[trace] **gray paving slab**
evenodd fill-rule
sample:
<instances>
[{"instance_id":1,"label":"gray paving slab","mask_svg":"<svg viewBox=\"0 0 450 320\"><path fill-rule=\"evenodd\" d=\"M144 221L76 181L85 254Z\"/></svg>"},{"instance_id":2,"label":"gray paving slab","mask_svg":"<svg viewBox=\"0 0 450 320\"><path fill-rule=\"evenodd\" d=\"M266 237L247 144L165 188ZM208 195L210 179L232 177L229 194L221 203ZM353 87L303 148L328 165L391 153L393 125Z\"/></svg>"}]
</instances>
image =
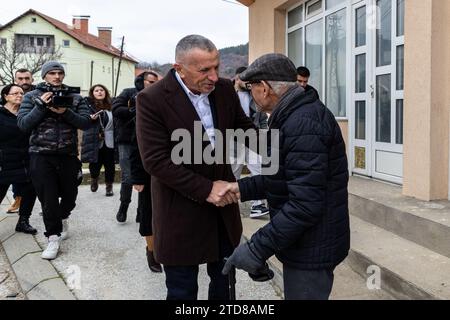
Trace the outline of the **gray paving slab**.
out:
<instances>
[{"instance_id":1,"label":"gray paving slab","mask_svg":"<svg viewBox=\"0 0 450 320\"><path fill-rule=\"evenodd\" d=\"M11 216L13 217L8 217L0 221L0 242L3 242L15 234L15 228L19 217L15 217Z\"/></svg>"},{"instance_id":2,"label":"gray paving slab","mask_svg":"<svg viewBox=\"0 0 450 320\"><path fill-rule=\"evenodd\" d=\"M33 253L37 252L42 251L33 236L20 233L16 233L6 240L3 244L4 249L7 255L10 262L15 264L15 262L29 253Z\"/></svg>"},{"instance_id":3,"label":"gray paving slab","mask_svg":"<svg viewBox=\"0 0 450 320\"><path fill-rule=\"evenodd\" d=\"M12 265L18 280L24 292L26 293L39 284L45 280L48 280L54 278L58 278L59 276L55 269L48 261L41 259L40 253L36 253L27 255L14 264Z\"/></svg>"},{"instance_id":4,"label":"gray paving slab","mask_svg":"<svg viewBox=\"0 0 450 320\"><path fill-rule=\"evenodd\" d=\"M5 253L1 244L0 245L0 300L22 300L26 299L25 295L24 295L20 286L17 280L13 270L10 265L9 261Z\"/></svg>"},{"instance_id":5,"label":"gray paving slab","mask_svg":"<svg viewBox=\"0 0 450 320\"><path fill-rule=\"evenodd\" d=\"M29 300L76 300L74 296L61 278L56 279L52 279L41 283L26 294Z\"/></svg>"}]
</instances>

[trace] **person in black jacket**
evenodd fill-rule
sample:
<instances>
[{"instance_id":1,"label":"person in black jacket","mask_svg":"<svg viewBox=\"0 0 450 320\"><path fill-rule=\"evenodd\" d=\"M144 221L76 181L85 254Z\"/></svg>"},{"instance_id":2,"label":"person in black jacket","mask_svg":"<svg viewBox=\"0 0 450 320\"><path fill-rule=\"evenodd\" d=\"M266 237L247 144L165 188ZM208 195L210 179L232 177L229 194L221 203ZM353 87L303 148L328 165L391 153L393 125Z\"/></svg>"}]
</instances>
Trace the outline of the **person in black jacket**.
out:
<instances>
[{"instance_id":1,"label":"person in black jacket","mask_svg":"<svg viewBox=\"0 0 450 320\"><path fill-rule=\"evenodd\" d=\"M309 80L311 75L310 71L307 67L303 66L301 66L297 68L297 81L300 86L306 91L314 91L314 92L317 96L319 99L319 94L317 90L313 87L309 85Z\"/></svg>"},{"instance_id":2,"label":"person in black jacket","mask_svg":"<svg viewBox=\"0 0 450 320\"><path fill-rule=\"evenodd\" d=\"M78 155L78 129L87 129L91 123L90 113L85 101L79 94L66 93L66 103L53 99L55 90L62 90L67 92L68 88L63 83L65 75L64 67L59 62L51 61L44 64L41 71L41 75L44 82L38 85L35 90L26 94L19 110L18 117L18 127L25 132L31 132L30 143L30 171L35 190L42 205L44 222L46 230L45 235L49 240L47 248L43 252L41 258L49 260L55 259L58 253L61 240L68 238L68 219L76 205L81 165ZM57 103L64 103L58 106Z\"/></svg>"},{"instance_id":3,"label":"person in black jacket","mask_svg":"<svg viewBox=\"0 0 450 320\"><path fill-rule=\"evenodd\" d=\"M21 192L22 200L19 207L19 220L16 226L16 231L19 232L35 235L38 231L29 224L29 219L31 215L36 198L35 191L29 173L29 156L28 152L29 142L29 136L20 130L17 124L17 113L22 102L24 93L20 86L12 84L4 87L1 92L0 121L0 203L2 202L11 184L16 184Z\"/></svg>"},{"instance_id":4,"label":"person in black jacket","mask_svg":"<svg viewBox=\"0 0 450 320\"><path fill-rule=\"evenodd\" d=\"M97 192L98 188L98 179L100 174L101 166L105 167L106 196L110 197L114 195L113 190L113 185L115 177L115 154L114 131L114 119L111 111L112 101L108 90L104 85L98 84L91 87L86 102L90 109L92 122L90 128L83 132L81 151L81 161L84 163L89 163L89 167L91 178L91 192Z\"/></svg>"},{"instance_id":5,"label":"person in black jacket","mask_svg":"<svg viewBox=\"0 0 450 320\"><path fill-rule=\"evenodd\" d=\"M31 72L27 69L18 69L15 73L14 83L22 88L23 92L25 94L35 89L35 87L33 84L33 76ZM19 212L20 205L21 203L22 195L19 184L13 183L12 186L14 201L8 209L6 213L15 213Z\"/></svg>"},{"instance_id":6,"label":"person in black jacket","mask_svg":"<svg viewBox=\"0 0 450 320\"><path fill-rule=\"evenodd\" d=\"M255 233L248 242L239 246L228 260L223 271L226 275L234 266L254 274L266 268L265 261L274 254L283 264L284 290L286 299L328 299L333 285L335 267L347 257L350 245L350 236L348 202L348 166L345 145L340 128L333 114L320 101L313 91L305 91L296 82L296 70L294 65L286 56L279 54L268 54L258 59L240 76L247 84L256 102L261 109L271 114L269 121L269 130L278 130L279 136L278 147L273 140L270 146L272 152L279 152L279 168L276 174L245 178L232 185L243 201L267 198L269 203L271 219L270 223Z\"/></svg>"},{"instance_id":7,"label":"person in black jacket","mask_svg":"<svg viewBox=\"0 0 450 320\"><path fill-rule=\"evenodd\" d=\"M126 89L114 100L112 108L113 115L116 120L117 139L119 154L119 159L121 170L121 176L120 205L119 210L116 216L117 221L121 224L126 222L128 208L131 201L132 192L131 171L131 165L130 158L132 147L132 141L135 135L136 98L137 94L145 88L151 85L157 81L158 77L156 73L150 71L146 71L137 76L135 80L135 88L130 88Z\"/></svg>"}]
</instances>

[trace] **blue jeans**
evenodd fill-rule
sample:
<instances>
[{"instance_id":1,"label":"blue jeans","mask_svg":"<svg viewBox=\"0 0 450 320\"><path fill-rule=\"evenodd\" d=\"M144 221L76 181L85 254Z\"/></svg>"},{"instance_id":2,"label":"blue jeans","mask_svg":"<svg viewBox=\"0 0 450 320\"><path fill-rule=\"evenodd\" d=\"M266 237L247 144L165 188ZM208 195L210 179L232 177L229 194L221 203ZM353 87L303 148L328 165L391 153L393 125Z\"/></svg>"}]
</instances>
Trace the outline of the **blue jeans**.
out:
<instances>
[{"instance_id":1,"label":"blue jeans","mask_svg":"<svg viewBox=\"0 0 450 320\"><path fill-rule=\"evenodd\" d=\"M314 270L302 270L283 265L284 290L285 300L328 300L332 290L334 279L334 268Z\"/></svg>"}]
</instances>

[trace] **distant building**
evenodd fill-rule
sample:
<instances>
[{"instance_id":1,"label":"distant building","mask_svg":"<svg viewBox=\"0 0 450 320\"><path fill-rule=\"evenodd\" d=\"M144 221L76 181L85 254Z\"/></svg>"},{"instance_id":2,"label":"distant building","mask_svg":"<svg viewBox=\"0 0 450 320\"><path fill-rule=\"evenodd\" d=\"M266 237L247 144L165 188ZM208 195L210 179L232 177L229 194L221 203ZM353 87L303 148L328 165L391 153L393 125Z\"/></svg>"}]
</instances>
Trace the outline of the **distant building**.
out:
<instances>
[{"instance_id":1,"label":"distant building","mask_svg":"<svg viewBox=\"0 0 450 320\"><path fill-rule=\"evenodd\" d=\"M0 27L0 44L4 45L13 39L17 43L24 44L23 49L33 53L37 49L47 48L51 50L59 48L63 55L60 61L65 67L67 75L64 82L69 85L81 87L82 93L86 94L92 84L101 83L108 87L113 95L116 84L116 76L119 62L120 50L112 46L112 28L106 27L98 27L98 37L88 33L90 16L73 16L73 25L69 25L31 9L4 25ZM125 54L122 61L118 84L117 95L125 88L132 86L134 82L135 66L138 62L133 58ZM35 75L35 82L40 82L40 75Z\"/></svg>"}]
</instances>

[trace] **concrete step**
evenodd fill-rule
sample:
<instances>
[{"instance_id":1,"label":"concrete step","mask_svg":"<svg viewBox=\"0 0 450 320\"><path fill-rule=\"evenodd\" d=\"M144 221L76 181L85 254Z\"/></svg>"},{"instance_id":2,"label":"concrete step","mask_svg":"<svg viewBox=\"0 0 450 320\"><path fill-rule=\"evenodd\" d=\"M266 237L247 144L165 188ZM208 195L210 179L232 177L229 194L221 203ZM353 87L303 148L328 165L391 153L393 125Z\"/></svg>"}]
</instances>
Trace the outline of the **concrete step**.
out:
<instances>
[{"instance_id":1,"label":"concrete step","mask_svg":"<svg viewBox=\"0 0 450 320\"><path fill-rule=\"evenodd\" d=\"M345 261L335 269L335 280L332 293L330 297L331 300L391 300L395 299L394 297L385 291L380 289L369 289L367 286L367 275L362 276L353 270L350 266L349 261ZM250 209L245 207L246 203L241 206L241 211L244 216L242 220L243 224L243 232L244 240L248 240L255 232L268 223L269 220L267 216L259 219L252 219L248 218L247 211ZM274 256L269 259L269 265L274 272L275 276L272 282L274 286L282 297L283 295L283 268L281 262Z\"/></svg>"},{"instance_id":2,"label":"concrete step","mask_svg":"<svg viewBox=\"0 0 450 320\"><path fill-rule=\"evenodd\" d=\"M367 275L368 266L376 266L380 268L381 274L381 288L387 291L398 299L450 299L450 259L415 243L351 215L351 251L347 260L352 269L362 275Z\"/></svg>"},{"instance_id":3,"label":"concrete step","mask_svg":"<svg viewBox=\"0 0 450 320\"><path fill-rule=\"evenodd\" d=\"M450 257L450 202L444 201L425 202L409 197L403 196L401 187L364 178L352 177L349 184L349 209L351 214L365 221L375 225L413 242L447 257Z\"/></svg>"}]
</instances>

